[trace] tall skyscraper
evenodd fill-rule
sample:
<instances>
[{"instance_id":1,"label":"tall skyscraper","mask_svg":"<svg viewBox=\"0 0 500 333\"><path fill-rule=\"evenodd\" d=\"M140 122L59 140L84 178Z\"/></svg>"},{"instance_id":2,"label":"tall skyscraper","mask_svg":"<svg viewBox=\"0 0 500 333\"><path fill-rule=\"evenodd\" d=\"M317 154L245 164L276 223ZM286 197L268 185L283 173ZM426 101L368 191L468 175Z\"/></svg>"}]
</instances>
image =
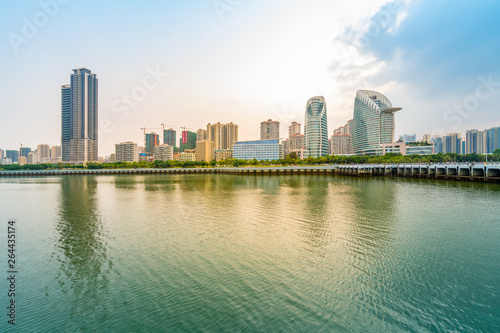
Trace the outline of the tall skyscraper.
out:
<instances>
[{"instance_id":1,"label":"tall skyscraper","mask_svg":"<svg viewBox=\"0 0 500 333\"><path fill-rule=\"evenodd\" d=\"M19 151L19 156L23 156L27 158L29 153L31 152L31 148L27 147L21 147Z\"/></svg>"},{"instance_id":2,"label":"tall skyscraper","mask_svg":"<svg viewBox=\"0 0 500 333\"><path fill-rule=\"evenodd\" d=\"M358 90L356 96L354 106L352 144L354 154L374 154L375 150L381 147L381 144L388 144L393 143L395 130L394 113L403 108L394 108L388 98L379 92L368 90Z\"/></svg>"},{"instance_id":3,"label":"tall skyscraper","mask_svg":"<svg viewBox=\"0 0 500 333\"><path fill-rule=\"evenodd\" d=\"M483 131L479 131L476 129L466 130L466 154L474 153L483 154L488 153L492 153L496 149L500 148L500 142L498 141L499 127L495 128L489 129Z\"/></svg>"},{"instance_id":4,"label":"tall skyscraper","mask_svg":"<svg viewBox=\"0 0 500 333\"><path fill-rule=\"evenodd\" d=\"M443 137L443 153L452 153L461 154L462 152L462 141L461 134L459 133L451 133L444 136Z\"/></svg>"},{"instance_id":5,"label":"tall skyscraper","mask_svg":"<svg viewBox=\"0 0 500 333\"><path fill-rule=\"evenodd\" d=\"M496 127L485 130L486 136L486 145L487 153L493 153L496 149L500 149L500 127Z\"/></svg>"},{"instance_id":6,"label":"tall skyscraper","mask_svg":"<svg viewBox=\"0 0 500 333\"><path fill-rule=\"evenodd\" d=\"M317 96L309 99L306 106L304 133L304 141L305 155L314 157L325 156L328 152L328 140L327 117L326 103L323 96Z\"/></svg>"},{"instance_id":7,"label":"tall skyscraper","mask_svg":"<svg viewBox=\"0 0 500 333\"><path fill-rule=\"evenodd\" d=\"M300 135L301 131L301 124L296 122L292 122L290 126L289 127L289 137L293 136L294 135Z\"/></svg>"},{"instance_id":8,"label":"tall skyscraper","mask_svg":"<svg viewBox=\"0 0 500 333\"><path fill-rule=\"evenodd\" d=\"M53 162L60 162L62 157L62 147L60 146L51 146L50 151L50 158L52 161Z\"/></svg>"},{"instance_id":9,"label":"tall skyscraper","mask_svg":"<svg viewBox=\"0 0 500 333\"><path fill-rule=\"evenodd\" d=\"M62 152L63 161L70 162L81 163L98 160L98 78L89 69L83 68L73 69L70 85L63 85L61 88L62 106L62 130L61 134Z\"/></svg>"},{"instance_id":10,"label":"tall skyscraper","mask_svg":"<svg viewBox=\"0 0 500 333\"><path fill-rule=\"evenodd\" d=\"M167 144L173 147L176 147L176 132L174 129L170 128L171 129L164 130L164 144Z\"/></svg>"},{"instance_id":11,"label":"tall skyscraper","mask_svg":"<svg viewBox=\"0 0 500 333\"><path fill-rule=\"evenodd\" d=\"M444 152L443 145L443 138L438 136L436 136L431 139L431 143L433 143L434 147L434 152L435 154L442 153Z\"/></svg>"},{"instance_id":12,"label":"tall skyscraper","mask_svg":"<svg viewBox=\"0 0 500 333\"><path fill-rule=\"evenodd\" d=\"M159 135L153 132L154 133L149 133L145 134L145 152L146 156L153 156L154 152L154 147L158 146L160 144L159 139Z\"/></svg>"},{"instance_id":13,"label":"tall skyscraper","mask_svg":"<svg viewBox=\"0 0 500 333\"><path fill-rule=\"evenodd\" d=\"M46 144L41 144L37 145L37 151L42 161L46 159L50 159L50 145Z\"/></svg>"},{"instance_id":14,"label":"tall skyscraper","mask_svg":"<svg viewBox=\"0 0 500 333\"><path fill-rule=\"evenodd\" d=\"M207 130L202 129L198 129L197 132L197 141L203 141L207 140Z\"/></svg>"},{"instance_id":15,"label":"tall skyscraper","mask_svg":"<svg viewBox=\"0 0 500 333\"><path fill-rule=\"evenodd\" d=\"M19 157L19 152L16 150L6 150L6 158L8 158L12 160L12 162L17 162Z\"/></svg>"},{"instance_id":16,"label":"tall skyscraper","mask_svg":"<svg viewBox=\"0 0 500 333\"><path fill-rule=\"evenodd\" d=\"M4 157L4 150L0 149L0 159L3 159Z\"/></svg>"},{"instance_id":17,"label":"tall skyscraper","mask_svg":"<svg viewBox=\"0 0 500 333\"><path fill-rule=\"evenodd\" d=\"M179 138L180 146L180 151L183 152L187 150L195 149L196 147L197 133L189 131L184 130L180 139Z\"/></svg>"},{"instance_id":18,"label":"tall skyscraper","mask_svg":"<svg viewBox=\"0 0 500 333\"><path fill-rule=\"evenodd\" d=\"M264 140L279 139L279 130L280 124L278 121L274 121L271 119L269 119L266 121L261 122L260 127L260 140Z\"/></svg>"},{"instance_id":19,"label":"tall skyscraper","mask_svg":"<svg viewBox=\"0 0 500 333\"><path fill-rule=\"evenodd\" d=\"M220 122L215 124L207 124L207 135L206 140L214 142L214 149L219 150L224 149L232 149L233 144L238 140L238 125L232 123L222 124Z\"/></svg>"}]
</instances>

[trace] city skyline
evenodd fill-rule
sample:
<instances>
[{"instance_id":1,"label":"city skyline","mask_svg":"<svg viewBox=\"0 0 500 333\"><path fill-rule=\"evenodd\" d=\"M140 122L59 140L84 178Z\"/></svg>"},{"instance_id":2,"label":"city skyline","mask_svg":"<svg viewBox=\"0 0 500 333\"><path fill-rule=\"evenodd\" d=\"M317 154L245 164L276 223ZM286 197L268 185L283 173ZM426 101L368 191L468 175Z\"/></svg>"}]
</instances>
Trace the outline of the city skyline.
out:
<instances>
[{"instance_id":1,"label":"city skyline","mask_svg":"<svg viewBox=\"0 0 500 333\"><path fill-rule=\"evenodd\" d=\"M500 122L497 110L500 77L494 59L500 44L494 32L500 5L490 0L478 4L420 1L355 1L351 3L333 4L329 1L318 1L311 5L297 1L266 3L262 1L244 2L224 8L214 6L217 2L194 1L187 4L176 1L151 2L147 4L91 1L84 3L48 0L42 6L37 0L3 5L0 33L5 37L0 43L5 51L0 57L6 64L1 92L2 121L0 125L0 145L3 150L19 149L19 143L33 147L43 142L60 145L60 92L56 89L67 80L67 69L85 67L100 74L100 156L110 155L116 143L126 141L142 142L142 127L157 127L161 123L175 124L177 132L183 126L202 128L214 120L241 124L240 140L253 140L259 137L253 125L270 118L281 122L280 132L284 134L292 121L303 122L303 104L310 96L323 95L329 107L328 122L331 128L337 128L352 118L353 94L360 89L379 90L391 97L392 102L406 109L397 119L396 134L417 133L420 138L425 133L443 135L475 128L484 130ZM318 52L304 52L304 45L316 45ZM85 18L92 14L94 24L90 28ZM117 14L111 18L107 14L111 8ZM115 28L109 30L110 19ZM425 16L426 26L420 25Z\"/></svg>"}]
</instances>

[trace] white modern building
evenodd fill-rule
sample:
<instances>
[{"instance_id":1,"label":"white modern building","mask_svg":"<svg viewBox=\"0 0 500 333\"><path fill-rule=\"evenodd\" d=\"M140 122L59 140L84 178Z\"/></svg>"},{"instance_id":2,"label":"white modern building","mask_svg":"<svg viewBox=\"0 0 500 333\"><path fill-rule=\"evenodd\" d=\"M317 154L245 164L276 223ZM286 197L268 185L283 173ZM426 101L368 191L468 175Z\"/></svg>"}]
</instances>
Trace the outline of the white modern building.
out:
<instances>
[{"instance_id":1,"label":"white modern building","mask_svg":"<svg viewBox=\"0 0 500 333\"><path fill-rule=\"evenodd\" d=\"M274 139L270 140L241 141L237 142L233 145L233 159L252 160L254 159L259 160L277 160L283 158L283 145L279 143L279 139Z\"/></svg>"},{"instance_id":2,"label":"white modern building","mask_svg":"<svg viewBox=\"0 0 500 333\"><path fill-rule=\"evenodd\" d=\"M328 139L327 116L326 102L323 96L317 96L309 99L306 106L304 133L304 155L307 156L318 157L328 155Z\"/></svg>"},{"instance_id":3,"label":"white modern building","mask_svg":"<svg viewBox=\"0 0 500 333\"><path fill-rule=\"evenodd\" d=\"M354 106L353 120L352 139L353 153L361 155L368 154L374 154L377 149L383 144L393 144L395 128L394 113L402 109L393 107L388 98L379 92L368 90L358 90L356 96Z\"/></svg>"}]
</instances>

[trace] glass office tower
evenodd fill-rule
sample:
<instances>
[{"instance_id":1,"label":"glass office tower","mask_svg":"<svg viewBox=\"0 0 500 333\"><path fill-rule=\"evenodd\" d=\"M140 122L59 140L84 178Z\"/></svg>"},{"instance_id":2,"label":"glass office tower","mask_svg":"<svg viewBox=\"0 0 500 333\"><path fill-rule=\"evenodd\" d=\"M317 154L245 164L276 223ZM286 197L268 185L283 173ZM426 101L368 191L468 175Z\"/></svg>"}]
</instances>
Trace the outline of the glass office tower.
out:
<instances>
[{"instance_id":1,"label":"glass office tower","mask_svg":"<svg viewBox=\"0 0 500 333\"><path fill-rule=\"evenodd\" d=\"M96 75L86 68L73 69L71 77L70 85L63 85L61 89L62 105L62 131L61 135L62 151L62 159L66 162L70 162L81 163L98 160L98 81Z\"/></svg>"},{"instance_id":2,"label":"glass office tower","mask_svg":"<svg viewBox=\"0 0 500 333\"><path fill-rule=\"evenodd\" d=\"M394 113L402 109L400 108L394 108L388 98L379 92L368 90L359 90L355 98L353 118L352 143L354 154L374 154L381 144L388 144L393 143L395 130Z\"/></svg>"},{"instance_id":3,"label":"glass office tower","mask_svg":"<svg viewBox=\"0 0 500 333\"><path fill-rule=\"evenodd\" d=\"M307 156L318 157L327 155L328 151L328 140L327 117L326 103L323 96L317 96L309 99L306 106L304 133L304 149L305 147L304 155Z\"/></svg>"}]
</instances>

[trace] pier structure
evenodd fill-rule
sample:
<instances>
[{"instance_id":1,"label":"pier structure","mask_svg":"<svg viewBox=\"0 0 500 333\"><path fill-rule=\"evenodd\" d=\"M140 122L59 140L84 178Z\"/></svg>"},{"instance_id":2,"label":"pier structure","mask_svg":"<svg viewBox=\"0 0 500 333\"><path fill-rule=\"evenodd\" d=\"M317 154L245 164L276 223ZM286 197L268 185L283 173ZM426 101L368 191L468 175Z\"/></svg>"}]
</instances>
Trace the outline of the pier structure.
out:
<instances>
[{"instance_id":1,"label":"pier structure","mask_svg":"<svg viewBox=\"0 0 500 333\"><path fill-rule=\"evenodd\" d=\"M245 167L175 168L104 169L94 169L38 170L0 171L0 177L15 177L81 175L146 175L165 174L169 175L182 174L222 174L245 175L288 175L311 174L347 175L361 177L383 176L420 178L465 181L500 182L500 163L488 164L481 163L479 164L362 164L340 165L302 166Z\"/></svg>"}]
</instances>

